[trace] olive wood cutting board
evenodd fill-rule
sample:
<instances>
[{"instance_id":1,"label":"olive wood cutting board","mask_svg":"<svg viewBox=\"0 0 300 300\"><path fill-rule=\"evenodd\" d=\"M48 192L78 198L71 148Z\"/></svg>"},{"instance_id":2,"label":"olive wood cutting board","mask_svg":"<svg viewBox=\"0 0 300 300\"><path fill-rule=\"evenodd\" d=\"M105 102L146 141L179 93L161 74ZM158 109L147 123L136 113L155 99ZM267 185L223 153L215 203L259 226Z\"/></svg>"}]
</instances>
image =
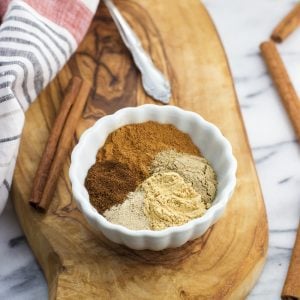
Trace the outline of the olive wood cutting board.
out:
<instances>
[{"instance_id":1,"label":"olive wood cutting board","mask_svg":"<svg viewBox=\"0 0 300 300\"><path fill-rule=\"evenodd\" d=\"M170 249L158 252L146 251L134 251L109 241L100 234L94 233L77 208L72 198L68 172L70 160L68 159L60 176L53 201L47 214L41 214L28 205L34 175L45 144L61 102L64 91L72 75L76 74L91 82L94 87L74 137L74 146L81 133L98 119L121 108L154 102L143 91L139 74L128 51L125 47L111 18L103 4L99 8L87 35L76 53L60 73L42 93L26 114L26 121L12 187L12 195L19 220L34 253L44 272L49 288L49 299L242 299L248 294L261 272L266 256L268 241L268 229L264 202L240 113L231 75L223 48L215 28L206 10L198 0L115 0L116 4L134 29L157 65L171 81L173 95L171 104L199 113L207 120L217 125L232 144L234 153L238 161L237 188L223 218L203 236L176 249Z\"/></svg>"}]
</instances>

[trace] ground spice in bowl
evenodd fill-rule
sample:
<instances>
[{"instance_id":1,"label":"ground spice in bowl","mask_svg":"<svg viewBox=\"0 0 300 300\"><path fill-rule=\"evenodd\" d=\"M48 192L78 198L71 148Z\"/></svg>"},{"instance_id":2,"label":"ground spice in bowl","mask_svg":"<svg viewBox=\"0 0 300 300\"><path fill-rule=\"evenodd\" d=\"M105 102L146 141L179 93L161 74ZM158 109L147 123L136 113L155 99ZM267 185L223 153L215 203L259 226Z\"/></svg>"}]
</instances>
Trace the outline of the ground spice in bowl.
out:
<instances>
[{"instance_id":1,"label":"ground spice in bowl","mask_svg":"<svg viewBox=\"0 0 300 300\"><path fill-rule=\"evenodd\" d=\"M179 153L173 150L166 150L168 151L163 151L157 154L151 164L150 171L151 169L151 174L158 172L168 172L170 171L175 172L182 176L185 181L192 184L193 188L201 195L202 199L206 204L206 207L209 208L216 194L216 188L217 182L216 175L213 169L205 158L193 155L189 155L184 153Z\"/></svg>"},{"instance_id":2,"label":"ground spice in bowl","mask_svg":"<svg viewBox=\"0 0 300 300\"><path fill-rule=\"evenodd\" d=\"M194 145L190 137L172 125L149 121L144 123L127 125L120 128L109 135L104 145L98 152L95 163L88 172L85 183L92 205L111 222L135 230L149 229L154 230L161 230L168 227L180 225L203 215L210 206L215 196L217 182L215 173L205 158L201 157L199 149Z\"/></svg>"},{"instance_id":3,"label":"ground spice in bowl","mask_svg":"<svg viewBox=\"0 0 300 300\"><path fill-rule=\"evenodd\" d=\"M133 230L145 230L143 229L149 230L151 229L150 225L150 221L144 212L144 193L141 191L136 191L134 192L130 192L125 200L122 204L113 206L109 209L104 212L103 214L107 220L113 223L121 225Z\"/></svg>"},{"instance_id":4,"label":"ground spice in bowl","mask_svg":"<svg viewBox=\"0 0 300 300\"><path fill-rule=\"evenodd\" d=\"M144 178L149 177L149 167L156 154L164 150L168 150L172 149L177 151L200 156L199 149L194 145L189 135L182 132L172 125L168 124L162 124L151 121L143 123L127 125L118 129L108 136L106 143L100 150L97 155L97 161L110 160L118 161L127 164L129 168L133 168L135 170L139 170Z\"/></svg>"},{"instance_id":5,"label":"ground spice in bowl","mask_svg":"<svg viewBox=\"0 0 300 300\"><path fill-rule=\"evenodd\" d=\"M129 192L135 190L138 183L143 179L140 177L138 172L135 172L131 169L125 164L115 161L107 160L102 161L98 161L89 169L85 184L88 191L91 203L95 206L98 212L102 213L117 203L122 203Z\"/></svg>"},{"instance_id":6,"label":"ground spice in bowl","mask_svg":"<svg viewBox=\"0 0 300 300\"><path fill-rule=\"evenodd\" d=\"M201 195L196 192L190 183L185 182L183 178L177 173L173 172L159 173L155 173L144 181L141 185L141 190L144 191L144 214L148 217L150 224L150 228L154 230L161 230L173 226L181 225L191 220L202 216L206 211L205 203L202 199Z\"/></svg>"}]
</instances>

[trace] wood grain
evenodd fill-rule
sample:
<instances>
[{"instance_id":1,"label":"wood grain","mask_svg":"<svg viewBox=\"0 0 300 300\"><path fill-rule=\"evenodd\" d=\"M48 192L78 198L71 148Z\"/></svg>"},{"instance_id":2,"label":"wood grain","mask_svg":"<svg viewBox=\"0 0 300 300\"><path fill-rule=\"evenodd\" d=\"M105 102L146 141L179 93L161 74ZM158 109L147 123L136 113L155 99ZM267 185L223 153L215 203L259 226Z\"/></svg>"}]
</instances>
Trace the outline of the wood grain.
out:
<instances>
[{"instance_id":1,"label":"wood grain","mask_svg":"<svg viewBox=\"0 0 300 300\"><path fill-rule=\"evenodd\" d=\"M105 7L101 5L85 39L76 53L54 81L45 90L27 113L25 126L13 184L13 199L20 222L48 281L50 299L243 299L250 290L259 275L265 260L268 241L268 230L264 203L240 113L229 69L223 49L215 29L204 7L196 0L179 1L140 0L114 1L133 27L158 66L171 81L173 92L172 104L200 113L203 117L217 125L231 142L238 161L237 188L224 217L201 238L191 242L178 249L171 249L159 252L143 251L133 251L110 242L101 235L92 231L72 200L68 176L69 160L65 163L53 201L46 216L39 214L27 204L34 175L62 97L62 92L73 74L80 75L92 83L94 90L91 94L74 138L74 145L84 129L94 123L96 119L124 107L154 102L142 91L140 76Z\"/></svg>"}]
</instances>

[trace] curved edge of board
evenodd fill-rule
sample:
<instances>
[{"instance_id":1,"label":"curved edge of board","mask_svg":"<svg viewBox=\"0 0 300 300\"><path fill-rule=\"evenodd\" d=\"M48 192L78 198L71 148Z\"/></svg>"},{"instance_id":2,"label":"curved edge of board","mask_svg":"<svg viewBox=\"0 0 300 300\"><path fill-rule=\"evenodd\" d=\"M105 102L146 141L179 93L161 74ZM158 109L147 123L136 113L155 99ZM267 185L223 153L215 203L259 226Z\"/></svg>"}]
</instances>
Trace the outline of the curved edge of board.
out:
<instances>
[{"instance_id":1,"label":"curved edge of board","mask_svg":"<svg viewBox=\"0 0 300 300\"><path fill-rule=\"evenodd\" d=\"M264 207L260 210L262 214L261 219L262 224L256 225L261 228L261 242L263 246L260 250L261 252L261 258L253 267L252 272L248 274L244 281L241 282L241 286L248 288L237 289L229 296L233 299L244 299L250 292L256 283L264 268L267 257L269 242L269 235L268 222L264 200L262 190L259 181L258 182L259 193L262 200L260 204ZM227 66L231 79L232 89L235 95L236 106L242 125L242 127L251 159L256 177L259 178L257 171L255 167L254 160L247 133L243 119L241 109L238 101L238 97L234 85L232 73L223 43L222 44L221 38L215 24L212 19L206 7L202 3L203 8L207 15L211 20L212 25L218 38L223 51Z\"/></svg>"},{"instance_id":2,"label":"curved edge of board","mask_svg":"<svg viewBox=\"0 0 300 300\"><path fill-rule=\"evenodd\" d=\"M33 251L44 271L48 282L49 294L49 299L71 299L77 294L72 294L72 292L76 293L76 289L73 291L66 278L69 276L74 276L74 273L81 277L80 273L85 273L86 270L79 268L84 266L75 267L72 262L68 260L68 255L67 250L63 258L55 249L55 239L52 235L49 223L44 223L41 229L34 231L43 221L44 216L39 215L28 205L22 194L21 190L20 181L24 180L24 173L21 172L21 167L17 166L17 171L14 178L13 193L13 197L16 211L23 229L29 242L32 247ZM227 298L232 298L237 299L244 298L249 292L256 281L263 267L266 257L268 245L268 226L266 216L266 212L263 200L258 203L260 207L258 208L260 221L257 225L258 231L254 242L259 248L260 258L254 263L250 260L252 267L245 278L240 278L240 281L234 289L229 288L220 292L221 295ZM235 93L236 108L238 112L243 128L244 135L247 140L248 153L252 159L252 166L257 177L248 140L236 94ZM230 70L224 49L217 31L207 11L202 4L197 4L202 6L202 9L205 13L215 31L223 51L229 74ZM256 193L263 199L259 184ZM91 294L96 297L96 289L91 286ZM83 290L81 297L88 296ZM235 91L233 82L231 77L232 90ZM31 182L25 182L27 189ZM32 105L38 107L38 102ZM76 213L74 213L74 219L76 220ZM68 73L63 69L64 74ZM42 97L46 98L46 93ZM53 238L50 241L49 237Z\"/></svg>"}]
</instances>

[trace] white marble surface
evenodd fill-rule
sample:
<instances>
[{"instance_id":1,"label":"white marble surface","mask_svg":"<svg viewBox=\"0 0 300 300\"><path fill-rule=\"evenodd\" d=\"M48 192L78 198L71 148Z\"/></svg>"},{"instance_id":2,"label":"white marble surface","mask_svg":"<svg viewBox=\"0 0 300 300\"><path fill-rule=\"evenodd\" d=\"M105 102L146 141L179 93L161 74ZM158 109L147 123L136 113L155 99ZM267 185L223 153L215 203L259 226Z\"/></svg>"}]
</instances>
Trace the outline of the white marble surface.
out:
<instances>
[{"instance_id":1,"label":"white marble surface","mask_svg":"<svg viewBox=\"0 0 300 300\"><path fill-rule=\"evenodd\" d=\"M259 53L259 44L268 38L274 26L297 1L267 0L253 0L249 1L231 0L205 0L204 2L213 18L223 41L229 60L248 135L255 160L265 200L269 223L270 235L268 258L263 273L248 298L252 300L257 299L278 299L283 285L294 241L300 213L300 149L296 142L294 134L276 91L268 75L264 64ZM4 212L0 217L0 299L14 300L39 299L47 299L47 290L44 278L29 248L18 224L12 207L9 203ZM300 95L300 28L279 48L293 82Z\"/></svg>"}]
</instances>

